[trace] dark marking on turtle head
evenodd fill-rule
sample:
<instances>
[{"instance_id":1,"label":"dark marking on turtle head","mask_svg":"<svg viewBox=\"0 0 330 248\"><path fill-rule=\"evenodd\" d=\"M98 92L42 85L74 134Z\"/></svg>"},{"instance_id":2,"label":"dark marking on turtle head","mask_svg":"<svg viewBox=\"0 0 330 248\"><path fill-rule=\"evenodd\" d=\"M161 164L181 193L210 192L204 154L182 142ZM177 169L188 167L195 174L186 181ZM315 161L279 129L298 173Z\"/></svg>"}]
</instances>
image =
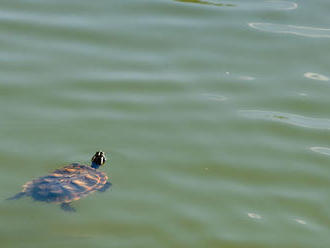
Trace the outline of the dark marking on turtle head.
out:
<instances>
[{"instance_id":1,"label":"dark marking on turtle head","mask_svg":"<svg viewBox=\"0 0 330 248\"><path fill-rule=\"evenodd\" d=\"M97 151L94 156L93 156L91 160L92 162L91 167L95 168L96 169L97 169L102 165L105 163L106 159L104 152L100 151Z\"/></svg>"}]
</instances>

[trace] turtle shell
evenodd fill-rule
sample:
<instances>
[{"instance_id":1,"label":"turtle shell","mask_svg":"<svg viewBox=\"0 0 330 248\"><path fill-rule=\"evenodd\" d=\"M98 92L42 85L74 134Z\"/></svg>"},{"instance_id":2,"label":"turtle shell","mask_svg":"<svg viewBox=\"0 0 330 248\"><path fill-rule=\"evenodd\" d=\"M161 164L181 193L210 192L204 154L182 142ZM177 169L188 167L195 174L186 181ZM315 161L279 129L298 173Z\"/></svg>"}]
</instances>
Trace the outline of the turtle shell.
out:
<instances>
[{"instance_id":1,"label":"turtle shell","mask_svg":"<svg viewBox=\"0 0 330 248\"><path fill-rule=\"evenodd\" d=\"M34 199L40 201L60 203L68 203L79 199L104 187L108 178L106 174L89 166L88 166L75 163L56 170L52 173L46 176L27 182L23 187L23 191L25 194L30 196Z\"/></svg>"}]
</instances>

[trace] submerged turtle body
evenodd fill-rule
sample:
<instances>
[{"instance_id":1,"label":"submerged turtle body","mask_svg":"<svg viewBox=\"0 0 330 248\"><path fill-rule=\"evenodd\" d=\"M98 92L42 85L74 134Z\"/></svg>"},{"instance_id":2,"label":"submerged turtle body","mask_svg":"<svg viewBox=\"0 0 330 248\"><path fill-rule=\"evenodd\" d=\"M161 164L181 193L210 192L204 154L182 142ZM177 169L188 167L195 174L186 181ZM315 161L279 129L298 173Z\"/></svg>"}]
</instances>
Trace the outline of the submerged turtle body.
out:
<instances>
[{"instance_id":1,"label":"submerged turtle body","mask_svg":"<svg viewBox=\"0 0 330 248\"><path fill-rule=\"evenodd\" d=\"M26 183L23 187L23 191L27 196L31 196L34 200L42 201L60 203L64 202L66 203L74 201L103 188L106 183L108 178L105 173L99 171L89 166L77 164L73 164L54 171L49 175L42 177Z\"/></svg>"},{"instance_id":2,"label":"submerged turtle body","mask_svg":"<svg viewBox=\"0 0 330 248\"><path fill-rule=\"evenodd\" d=\"M34 180L30 181L23 185L23 190L15 196L8 199L17 199L23 196L31 196L34 200L47 202L60 203L63 210L75 210L68 204L71 202L86 196L91 193L98 191L103 192L111 186L107 176L104 172L98 171L97 168L105 162L105 157L103 152L97 152L92 159L92 165L90 166L75 163L56 170L52 173L46 176L41 177Z\"/></svg>"}]
</instances>

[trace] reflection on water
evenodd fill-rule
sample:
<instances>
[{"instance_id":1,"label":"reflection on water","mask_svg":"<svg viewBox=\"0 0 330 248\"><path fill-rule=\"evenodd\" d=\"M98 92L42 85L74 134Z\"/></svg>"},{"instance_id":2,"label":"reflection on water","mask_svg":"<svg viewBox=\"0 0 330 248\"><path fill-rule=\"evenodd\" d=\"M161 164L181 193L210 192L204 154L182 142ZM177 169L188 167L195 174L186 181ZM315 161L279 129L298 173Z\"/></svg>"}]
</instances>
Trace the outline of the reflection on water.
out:
<instances>
[{"instance_id":1,"label":"reflection on water","mask_svg":"<svg viewBox=\"0 0 330 248\"><path fill-rule=\"evenodd\" d=\"M303 220L299 219L293 219L298 223L304 225L307 223Z\"/></svg>"},{"instance_id":2,"label":"reflection on water","mask_svg":"<svg viewBox=\"0 0 330 248\"><path fill-rule=\"evenodd\" d=\"M286 1L266 1L265 4L270 8L282 10L293 10L297 8L298 6L298 4L294 2Z\"/></svg>"},{"instance_id":3,"label":"reflection on water","mask_svg":"<svg viewBox=\"0 0 330 248\"><path fill-rule=\"evenodd\" d=\"M301 8L295 11L298 4L288 1L244 0L201 0L117 1L97 0L19 1L5 0L1 2L0 19L0 74L0 182L0 248L34 248L63 246L73 248L142 247L146 248L181 247L277 247L292 248L330 247L328 218L330 176L328 172L330 154L329 91L328 82L313 81L329 79L327 68L329 45L326 39L311 39L308 35L328 35L328 31L271 24L256 24L254 28L272 32L295 32L305 34L299 38L286 35L288 39L269 39L265 34L247 26L247 22L272 22L279 20L300 26L311 21L311 26L320 27L328 22L328 10L310 1L297 1ZM100 148L112 154L110 165L101 169L109 174L115 187L106 195L95 194L76 203L79 210L76 215L66 215L57 206L37 204L27 199L10 203L1 200L18 191L22 183L69 162L88 162L90 152ZM274 233L282 238L274 238Z\"/></svg>"},{"instance_id":4,"label":"reflection on water","mask_svg":"<svg viewBox=\"0 0 330 248\"><path fill-rule=\"evenodd\" d=\"M300 36L315 38L330 38L330 29L311 27L300 26L288 25L281 24L265 23L249 23L248 25L253 28L263 31L277 33L283 33L292 34Z\"/></svg>"},{"instance_id":5,"label":"reflection on water","mask_svg":"<svg viewBox=\"0 0 330 248\"><path fill-rule=\"evenodd\" d=\"M268 111L252 110L241 110L243 111L239 111L239 113L248 118L257 119L269 120L273 121L286 123L297 126L309 128L320 129L330 129L330 120L328 119L312 118L294 114L277 112Z\"/></svg>"},{"instance_id":6,"label":"reflection on water","mask_svg":"<svg viewBox=\"0 0 330 248\"><path fill-rule=\"evenodd\" d=\"M248 217L255 219L260 219L263 218L259 215L255 213L248 213Z\"/></svg>"},{"instance_id":7,"label":"reflection on water","mask_svg":"<svg viewBox=\"0 0 330 248\"><path fill-rule=\"evenodd\" d=\"M249 76L240 76L237 78L243 80L247 81L251 81L255 80L255 77Z\"/></svg>"},{"instance_id":8,"label":"reflection on water","mask_svg":"<svg viewBox=\"0 0 330 248\"><path fill-rule=\"evenodd\" d=\"M310 149L315 152L326 155L329 155L330 157L330 148L324 147L311 147Z\"/></svg>"},{"instance_id":9,"label":"reflection on water","mask_svg":"<svg viewBox=\"0 0 330 248\"><path fill-rule=\"evenodd\" d=\"M329 78L323 75L316 73L310 72L306 72L305 74L304 72L304 76L307 78L316 80L325 81L329 81Z\"/></svg>"},{"instance_id":10,"label":"reflection on water","mask_svg":"<svg viewBox=\"0 0 330 248\"><path fill-rule=\"evenodd\" d=\"M233 7L237 6L235 4L219 3L209 1L193 0L174 0L174 1L187 3L191 3L207 5L219 6L224 7L222 6L229 7Z\"/></svg>"},{"instance_id":11,"label":"reflection on water","mask_svg":"<svg viewBox=\"0 0 330 248\"><path fill-rule=\"evenodd\" d=\"M255 80L255 77L246 75L238 75L232 74L228 71L226 71L225 74L226 76L230 76L234 79L237 79L246 81L250 81Z\"/></svg>"},{"instance_id":12,"label":"reflection on water","mask_svg":"<svg viewBox=\"0 0 330 248\"><path fill-rule=\"evenodd\" d=\"M212 1L194 0L175 0L173 1L188 3L217 6L226 7L239 7L239 9L254 9L254 10L258 9L267 10L267 9L274 10L293 10L297 8L298 4L294 2L286 1L267 1L261 2L256 0L247 2L243 0L237 1L235 1L235 4L231 3L221 3Z\"/></svg>"},{"instance_id":13,"label":"reflection on water","mask_svg":"<svg viewBox=\"0 0 330 248\"><path fill-rule=\"evenodd\" d=\"M215 94L205 93L202 95L204 96L208 99L214 101L218 101L220 102L225 101L228 99L224 96Z\"/></svg>"}]
</instances>

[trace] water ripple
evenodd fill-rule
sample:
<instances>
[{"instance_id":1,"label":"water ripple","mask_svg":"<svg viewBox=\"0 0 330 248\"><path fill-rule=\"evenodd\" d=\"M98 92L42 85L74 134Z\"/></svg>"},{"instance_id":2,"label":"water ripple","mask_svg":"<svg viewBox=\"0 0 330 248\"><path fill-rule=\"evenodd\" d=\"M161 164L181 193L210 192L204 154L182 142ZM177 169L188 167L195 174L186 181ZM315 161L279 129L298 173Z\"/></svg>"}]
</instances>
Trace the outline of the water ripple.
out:
<instances>
[{"instance_id":1,"label":"water ripple","mask_svg":"<svg viewBox=\"0 0 330 248\"><path fill-rule=\"evenodd\" d=\"M225 7L234 7L237 5L233 4L229 4L214 2L210 1L194 0L173 0L177 2L190 3L198 4L209 5Z\"/></svg>"},{"instance_id":2,"label":"water ripple","mask_svg":"<svg viewBox=\"0 0 330 248\"><path fill-rule=\"evenodd\" d=\"M206 5L222 7L238 7L241 9L252 9L254 10L259 9L266 10L264 9L281 10L292 10L297 8L298 4L294 2L286 1L266 1L262 2L258 1L248 1L250 2L243 1L239 1L235 2L235 4L231 3L227 3L214 1L198 0L173 0L177 2L188 3Z\"/></svg>"},{"instance_id":3,"label":"water ripple","mask_svg":"<svg viewBox=\"0 0 330 248\"><path fill-rule=\"evenodd\" d=\"M312 118L294 114L277 112L268 111L252 110L242 110L238 112L245 117L253 119L260 119L273 121L285 123L297 126L316 129L323 129L321 130L327 129L325 130L330 129L330 119Z\"/></svg>"},{"instance_id":4,"label":"water ripple","mask_svg":"<svg viewBox=\"0 0 330 248\"><path fill-rule=\"evenodd\" d=\"M72 27L76 29L79 28L85 29L93 27L93 29L98 28L98 23L94 20L85 16L77 16L71 15L69 16L61 14L61 15L57 14L55 19L54 14L45 14L37 12L11 11L7 9L6 11L0 9L0 20L3 22L22 23L34 25L38 25L51 27L55 27L60 28L58 27L72 28Z\"/></svg>"},{"instance_id":5,"label":"water ripple","mask_svg":"<svg viewBox=\"0 0 330 248\"><path fill-rule=\"evenodd\" d=\"M277 33L283 33L292 34L300 36L315 38L330 38L330 29L311 27L302 26L286 25L282 24L264 23L248 23L249 26L253 28L261 31Z\"/></svg>"},{"instance_id":6,"label":"water ripple","mask_svg":"<svg viewBox=\"0 0 330 248\"><path fill-rule=\"evenodd\" d=\"M248 217L255 219L259 219L263 218L259 215L255 213L248 213L248 215L247 213Z\"/></svg>"},{"instance_id":7,"label":"water ripple","mask_svg":"<svg viewBox=\"0 0 330 248\"><path fill-rule=\"evenodd\" d=\"M220 101L218 102L226 101L227 99L227 97L220 95L215 94L203 93L202 95L208 99L214 101Z\"/></svg>"},{"instance_id":8,"label":"water ripple","mask_svg":"<svg viewBox=\"0 0 330 248\"><path fill-rule=\"evenodd\" d=\"M305 75L304 76L307 78L315 80L325 81L329 81L329 78L323 75L316 73L311 72L307 72L303 74Z\"/></svg>"},{"instance_id":9,"label":"water ripple","mask_svg":"<svg viewBox=\"0 0 330 248\"><path fill-rule=\"evenodd\" d=\"M289 1L285 1L269 0L271 1L266 1L262 2L258 1L254 2L248 1L250 2L243 1L240 6L244 6L247 8L255 10L260 10L258 9L265 10L293 10L297 8L298 8L298 4L294 2Z\"/></svg>"},{"instance_id":10,"label":"water ripple","mask_svg":"<svg viewBox=\"0 0 330 248\"><path fill-rule=\"evenodd\" d=\"M247 81L251 81L255 80L255 77L249 76L239 76L238 79Z\"/></svg>"},{"instance_id":11,"label":"water ripple","mask_svg":"<svg viewBox=\"0 0 330 248\"><path fill-rule=\"evenodd\" d=\"M294 2L286 1L266 1L266 3L267 3L272 7L276 9L285 10L292 10L297 8L298 6L298 4Z\"/></svg>"},{"instance_id":12,"label":"water ripple","mask_svg":"<svg viewBox=\"0 0 330 248\"><path fill-rule=\"evenodd\" d=\"M293 219L298 223L304 225L306 224L306 221L299 219Z\"/></svg>"},{"instance_id":13,"label":"water ripple","mask_svg":"<svg viewBox=\"0 0 330 248\"><path fill-rule=\"evenodd\" d=\"M231 76L235 79L237 79L245 81L252 81L256 79L255 77L247 75L236 75L232 74L228 71L226 71L225 74L227 76Z\"/></svg>"},{"instance_id":14,"label":"water ripple","mask_svg":"<svg viewBox=\"0 0 330 248\"><path fill-rule=\"evenodd\" d=\"M315 152L326 155L329 155L330 157L330 148L324 147L311 147L310 149Z\"/></svg>"}]
</instances>

